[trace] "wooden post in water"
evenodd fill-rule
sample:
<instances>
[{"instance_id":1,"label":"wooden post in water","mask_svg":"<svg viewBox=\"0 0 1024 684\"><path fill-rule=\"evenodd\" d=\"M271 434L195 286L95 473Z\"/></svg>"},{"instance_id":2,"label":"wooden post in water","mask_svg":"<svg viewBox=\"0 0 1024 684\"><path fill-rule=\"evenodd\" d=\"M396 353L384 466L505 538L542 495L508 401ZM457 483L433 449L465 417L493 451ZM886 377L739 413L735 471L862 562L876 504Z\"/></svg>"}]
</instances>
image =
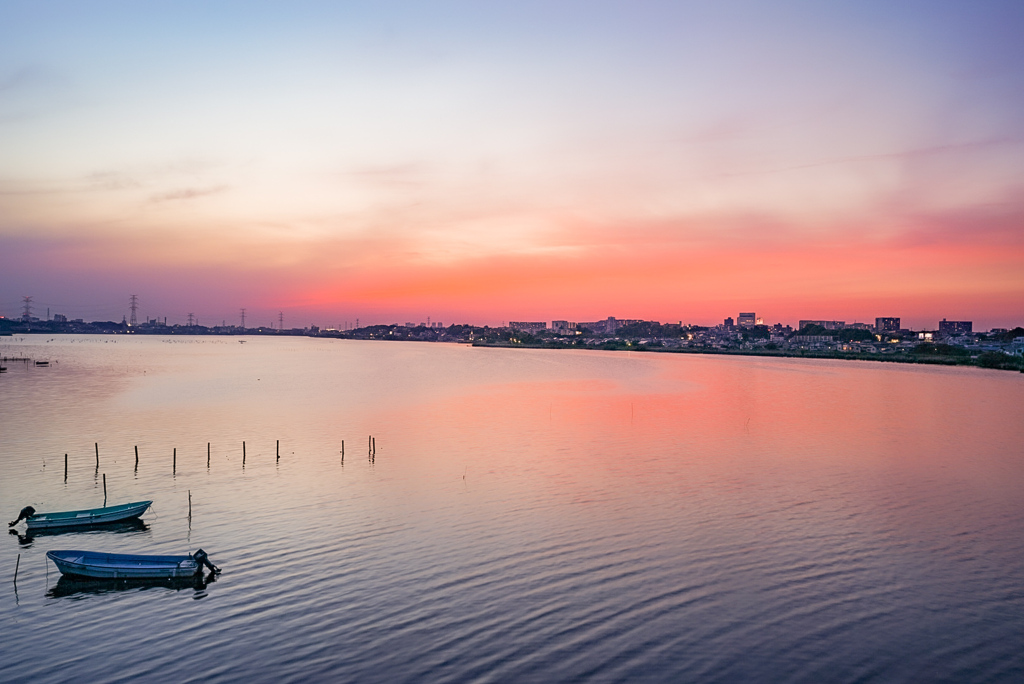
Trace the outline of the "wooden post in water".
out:
<instances>
[{"instance_id":1,"label":"wooden post in water","mask_svg":"<svg viewBox=\"0 0 1024 684\"><path fill-rule=\"evenodd\" d=\"M20 553L19 553L17 558L16 565L13 582L16 585L18 570L20 566Z\"/></svg>"},{"instance_id":2,"label":"wooden post in water","mask_svg":"<svg viewBox=\"0 0 1024 684\"><path fill-rule=\"evenodd\" d=\"M242 464L244 469L246 458L246 454L245 441L243 441L243 459Z\"/></svg>"},{"instance_id":3,"label":"wooden post in water","mask_svg":"<svg viewBox=\"0 0 1024 684\"><path fill-rule=\"evenodd\" d=\"M173 451L172 472L176 472L176 449L175 447Z\"/></svg>"},{"instance_id":4,"label":"wooden post in water","mask_svg":"<svg viewBox=\"0 0 1024 684\"><path fill-rule=\"evenodd\" d=\"M135 468L137 472L139 456L138 455L138 449L137 444L134 448L135 454Z\"/></svg>"},{"instance_id":5,"label":"wooden post in water","mask_svg":"<svg viewBox=\"0 0 1024 684\"><path fill-rule=\"evenodd\" d=\"M106 476L104 472L103 477L104 501L104 507L106 506L107 498Z\"/></svg>"},{"instance_id":6,"label":"wooden post in water","mask_svg":"<svg viewBox=\"0 0 1024 684\"><path fill-rule=\"evenodd\" d=\"M276 442L276 458L279 462L280 457L280 453L279 448L280 442L278 439Z\"/></svg>"},{"instance_id":7,"label":"wooden post in water","mask_svg":"<svg viewBox=\"0 0 1024 684\"><path fill-rule=\"evenodd\" d=\"M188 490L188 516L190 520L192 515L192 510L191 503L192 499L190 490Z\"/></svg>"},{"instance_id":8,"label":"wooden post in water","mask_svg":"<svg viewBox=\"0 0 1024 684\"><path fill-rule=\"evenodd\" d=\"M375 456L375 438L371 438L371 450L374 456Z\"/></svg>"},{"instance_id":9,"label":"wooden post in water","mask_svg":"<svg viewBox=\"0 0 1024 684\"><path fill-rule=\"evenodd\" d=\"M68 472L68 455L66 452L64 462L64 481L66 484Z\"/></svg>"},{"instance_id":10,"label":"wooden post in water","mask_svg":"<svg viewBox=\"0 0 1024 684\"><path fill-rule=\"evenodd\" d=\"M208 441L208 455L207 464L208 470L210 467L210 444Z\"/></svg>"},{"instance_id":11,"label":"wooden post in water","mask_svg":"<svg viewBox=\"0 0 1024 684\"><path fill-rule=\"evenodd\" d=\"M99 467L99 460L98 443L94 443L95 445L96 466L97 471Z\"/></svg>"}]
</instances>

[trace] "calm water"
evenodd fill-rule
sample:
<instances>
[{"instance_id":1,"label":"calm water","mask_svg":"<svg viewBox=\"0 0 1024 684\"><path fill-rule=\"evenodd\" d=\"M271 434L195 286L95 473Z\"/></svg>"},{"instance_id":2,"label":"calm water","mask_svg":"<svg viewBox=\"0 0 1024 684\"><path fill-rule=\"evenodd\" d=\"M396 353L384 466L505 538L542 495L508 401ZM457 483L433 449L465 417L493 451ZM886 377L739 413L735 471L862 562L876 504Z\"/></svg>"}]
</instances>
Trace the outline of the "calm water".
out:
<instances>
[{"instance_id":1,"label":"calm water","mask_svg":"<svg viewBox=\"0 0 1024 684\"><path fill-rule=\"evenodd\" d=\"M0 514L12 520L23 505L51 511L102 505L105 473L110 503L154 499L143 527L27 538L9 534L0 551L0 654L4 681L565 681L1021 681L1024 671L1024 375L1005 372L838 362L590 352L480 349L453 345L252 338L25 338L0 338L0 354L50 359L49 369L9 362L0 384ZM205 588L69 586L45 559L47 549L178 554L202 546L225 572ZM376 439L376 458L368 458L368 435ZM21 553L17 587L9 582Z\"/></svg>"}]
</instances>

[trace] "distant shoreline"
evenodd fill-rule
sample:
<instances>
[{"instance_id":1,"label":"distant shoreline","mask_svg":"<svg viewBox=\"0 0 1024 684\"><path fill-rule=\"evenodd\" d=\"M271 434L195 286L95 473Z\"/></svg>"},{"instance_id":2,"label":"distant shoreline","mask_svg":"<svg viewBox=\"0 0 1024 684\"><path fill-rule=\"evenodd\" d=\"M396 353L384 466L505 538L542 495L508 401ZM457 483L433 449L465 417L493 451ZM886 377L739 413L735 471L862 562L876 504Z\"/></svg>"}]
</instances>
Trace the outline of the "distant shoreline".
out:
<instances>
[{"instance_id":1,"label":"distant shoreline","mask_svg":"<svg viewBox=\"0 0 1024 684\"><path fill-rule=\"evenodd\" d=\"M963 355L952 356L916 354L905 352L882 354L873 354L860 352L767 350L739 349L670 348L649 346L644 344L626 345L587 345L512 343L500 341L466 340L423 340L374 337L369 338L319 334L305 335L288 334L280 335L271 333L252 331L253 332L210 333L144 334L139 337L178 337L185 336L208 337L238 337L247 336L273 338L282 337L307 337L313 339L333 339L390 342L420 341L434 343L465 344L481 348L546 350L621 351L649 353L808 359L868 361L872 362L955 367L972 367L986 369L1024 372L1024 358L1000 353L997 357L982 355L975 357ZM124 333L95 332L31 332L0 333L0 337L11 337L15 335L48 336L102 336L109 335L124 336Z\"/></svg>"},{"instance_id":2,"label":"distant shoreline","mask_svg":"<svg viewBox=\"0 0 1024 684\"><path fill-rule=\"evenodd\" d=\"M916 357L906 354L888 354L884 355L844 352L797 352L778 350L725 350L682 348L658 348L639 345L628 348L619 347L607 348L596 346L569 346L514 344L507 344L487 342L473 342L471 346L480 347L522 349L569 350L624 351L650 353L680 354L781 358L868 361L883 363L894 363L918 365L936 365L952 367L972 367L993 370L1003 370L1024 372L1024 364L992 366L984 365L969 357L926 356ZM1007 356L1007 360L1014 361L1017 357Z\"/></svg>"}]
</instances>

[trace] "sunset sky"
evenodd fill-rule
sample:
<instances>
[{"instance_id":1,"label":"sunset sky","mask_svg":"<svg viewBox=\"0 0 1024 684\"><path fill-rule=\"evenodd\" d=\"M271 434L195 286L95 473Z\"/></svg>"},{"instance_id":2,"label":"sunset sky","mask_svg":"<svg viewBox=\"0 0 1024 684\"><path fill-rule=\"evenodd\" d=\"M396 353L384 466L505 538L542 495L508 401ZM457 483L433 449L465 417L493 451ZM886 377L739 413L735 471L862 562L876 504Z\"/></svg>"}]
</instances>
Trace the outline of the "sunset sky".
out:
<instances>
[{"instance_id":1,"label":"sunset sky","mask_svg":"<svg viewBox=\"0 0 1024 684\"><path fill-rule=\"evenodd\" d=\"M36 313L120 321L131 293L139 295L141 317L237 323L240 307L248 308L247 324L322 325L433 321L497 324L510 320L594 320L608 316L713 324L744 310L789 325L801 318L861 320L901 315L905 326L934 327L939 318L974 320L976 330L1024 324L1024 2L1004 2L371 2L0 2L0 315L19 316L22 295L33 295Z\"/></svg>"}]
</instances>

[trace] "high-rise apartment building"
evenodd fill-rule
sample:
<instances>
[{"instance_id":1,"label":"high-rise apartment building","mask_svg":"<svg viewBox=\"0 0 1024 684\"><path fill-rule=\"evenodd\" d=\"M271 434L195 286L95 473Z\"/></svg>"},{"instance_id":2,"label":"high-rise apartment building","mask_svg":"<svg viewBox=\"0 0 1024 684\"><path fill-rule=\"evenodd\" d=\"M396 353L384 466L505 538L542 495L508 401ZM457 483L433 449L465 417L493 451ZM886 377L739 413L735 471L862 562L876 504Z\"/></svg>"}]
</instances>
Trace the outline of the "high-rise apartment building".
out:
<instances>
[{"instance_id":1,"label":"high-rise apartment building","mask_svg":"<svg viewBox=\"0 0 1024 684\"><path fill-rule=\"evenodd\" d=\"M737 320L737 325L744 327L753 327L756 323L756 314L752 312L748 313L740 313Z\"/></svg>"},{"instance_id":2,"label":"high-rise apartment building","mask_svg":"<svg viewBox=\"0 0 1024 684\"><path fill-rule=\"evenodd\" d=\"M894 332L899 330L901 319L898 317L877 317L875 320L875 328L876 332Z\"/></svg>"},{"instance_id":3,"label":"high-rise apartment building","mask_svg":"<svg viewBox=\"0 0 1024 684\"><path fill-rule=\"evenodd\" d=\"M973 321L948 321L944 319L938 324L938 333L952 336L957 335L969 334L972 333Z\"/></svg>"}]
</instances>

